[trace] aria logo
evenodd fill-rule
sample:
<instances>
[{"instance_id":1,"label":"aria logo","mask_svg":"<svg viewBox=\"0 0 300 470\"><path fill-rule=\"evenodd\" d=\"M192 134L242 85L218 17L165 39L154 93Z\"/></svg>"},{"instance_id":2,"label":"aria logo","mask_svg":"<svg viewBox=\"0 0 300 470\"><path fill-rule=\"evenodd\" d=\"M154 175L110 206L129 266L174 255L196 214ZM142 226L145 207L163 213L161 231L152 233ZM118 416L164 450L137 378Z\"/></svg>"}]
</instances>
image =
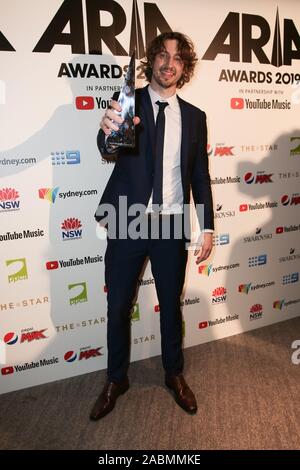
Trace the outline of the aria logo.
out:
<instances>
[{"instance_id":1,"label":"aria logo","mask_svg":"<svg viewBox=\"0 0 300 470\"><path fill-rule=\"evenodd\" d=\"M102 54L102 47L104 43L114 56L130 56L135 48L137 52L137 59L143 58L145 54L140 18L136 0L133 0L131 17L131 21L126 17L126 13L120 4L114 0L67 0L63 1L33 50L33 52L40 52L49 53L56 44L70 45L73 54ZM172 31L165 18L155 3L144 2L145 35L146 45L157 36L157 30L163 32ZM125 49L119 41L119 36L123 31L128 23L131 23L130 31L128 35L130 39L129 48ZM15 51L14 47L0 31L0 51ZM108 27L106 24L106 15L113 18ZM88 50L86 52L85 41L86 33L87 35ZM105 15L105 24L100 23ZM65 32L67 25L70 32Z\"/></svg>"},{"instance_id":2,"label":"aria logo","mask_svg":"<svg viewBox=\"0 0 300 470\"><path fill-rule=\"evenodd\" d=\"M224 54L229 55L230 62L240 62L249 63L253 62L254 55L260 64L271 64L276 67L284 65L292 65L292 60L300 60L300 37L296 27L292 19L284 19L283 38L283 49L282 46L279 13L277 8L274 30L271 58L267 56L264 48L268 43L271 37L271 28L268 22L263 16L234 12L229 12L227 16L202 58L204 60L215 60L218 54Z\"/></svg>"},{"instance_id":3,"label":"aria logo","mask_svg":"<svg viewBox=\"0 0 300 470\"><path fill-rule=\"evenodd\" d=\"M213 236L213 245L215 246L220 245L224 245L229 244L230 240L230 237L228 233L224 234L222 234Z\"/></svg>"},{"instance_id":4,"label":"aria logo","mask_svg":"<svg viewBox=\"0 0 300 470\"><path fill-rule=\"evenodd\" d=\"M16 271L11 274L8 275L8 283L15 282L22 280L27 280L28 278L28 274L27 270L26 259L24 258L20 258L22 259L18 259L6 260L6 266L17 265L13 267L15 267Z\"/></svg>"},{"instance_id":5,"label":"aria logo","mask_svg":"<svg viewBox=\"0 0 300 470\"><path fill-rule=\"evenodd\" d=\"M74 297L70 298L69 301L70 305L74 305L79 303L83 303L88 301L87 293L87 289L86 282L84 282L80 283L72 284L68 285L68 289L71 290L75 289L77 293Z\"/></svg>"},{"instance_id":6,"label":"aria logo","mask_svg":"<svg viewBox=\"0 0 300 470\"><path fill-rule=\"evenodd\" d=\"M81 239L82 237L82 228L81 230L82 225L80 220L76 218L69 218L64 220L61 226L62 232L62 239L63 241Z\"/></svg>"},{"instance_id":7,"label":"aria logo","mask_svg":"<svg viewBox=\"0 0 300 470\"><path fill-rule=\"evenodd\" d=\"M20 209L20 205L19 196L18 192L13 188L2 188L0 191L0 212L16 211Z\"/></svg>"}]
</instances>

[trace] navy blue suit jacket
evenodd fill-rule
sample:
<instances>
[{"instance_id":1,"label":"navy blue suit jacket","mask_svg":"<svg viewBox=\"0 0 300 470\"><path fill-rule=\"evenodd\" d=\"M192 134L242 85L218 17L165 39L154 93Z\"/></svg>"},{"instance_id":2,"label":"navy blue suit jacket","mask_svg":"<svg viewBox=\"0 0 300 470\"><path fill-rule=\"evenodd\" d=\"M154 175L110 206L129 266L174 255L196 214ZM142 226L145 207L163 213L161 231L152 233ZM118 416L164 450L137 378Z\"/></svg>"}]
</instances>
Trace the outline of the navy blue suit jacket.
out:
<instances>
[{"instance_id":1,"label":"navy blue suit jacket","mask_svg":"<svg viewBox=\"0 0 300 470\"><path fill-rule=\"evenodd\" d=\"M153 178L153 163L155 132L155 125L152 105L147 86L136 90L136 114L142 120L136 128L136 143L135 148L118 147L115 166L100 201L99 205L108 203L113 205L118 212L119 196L126 195L128 199L128 208L131 204L138 203L147 205L152 192ZM184 204L188 204L190 200L190 190L191 188L195 204L204 204L204 224L201 228L214 229L213 207L207 152L207 137L206 116L203 111L178 97L181 112L182 130L181 155L181 168L183 195ZM100 129L97 139L98 147L103 158L112 156L108 154L105 144L105 133ZM103 217L97 215L97 210L94 218L99 222Z\"/></svg>"}]
</instances>

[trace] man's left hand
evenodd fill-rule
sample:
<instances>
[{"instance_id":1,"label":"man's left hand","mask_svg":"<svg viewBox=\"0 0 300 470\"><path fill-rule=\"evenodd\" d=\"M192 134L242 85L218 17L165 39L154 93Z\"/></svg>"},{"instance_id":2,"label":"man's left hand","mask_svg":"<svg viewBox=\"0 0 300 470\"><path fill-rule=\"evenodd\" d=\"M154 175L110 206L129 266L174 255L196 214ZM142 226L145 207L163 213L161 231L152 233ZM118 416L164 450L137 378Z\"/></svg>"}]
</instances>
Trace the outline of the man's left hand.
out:
<instances>
[{"instance_id":1,"label":"man's left hand","mask_svg":"<svg viewBox=\"0 0 300 470\"><path fill-rule=\"evenodd\" d=\"M197 256L196 264L198 264L208 258L212 250L213 243L212 242L213 238L213 234L209 232L203 232L200 237L199 245L197 244L198 245L194 252L194 255Z\"/></svg>"}]
</instances>

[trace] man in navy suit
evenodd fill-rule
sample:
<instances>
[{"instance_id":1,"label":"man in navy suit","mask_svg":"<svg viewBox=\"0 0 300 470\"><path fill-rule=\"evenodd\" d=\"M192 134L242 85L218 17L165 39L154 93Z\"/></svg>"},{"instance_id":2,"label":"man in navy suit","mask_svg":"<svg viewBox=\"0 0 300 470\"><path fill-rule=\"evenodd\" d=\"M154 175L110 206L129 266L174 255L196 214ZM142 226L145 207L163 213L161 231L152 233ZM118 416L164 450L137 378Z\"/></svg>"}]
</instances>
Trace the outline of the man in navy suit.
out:
<instances>
[{"instance_id":1,"label":"man in navy suit","mask_svg":"<svg viewBox=\"0 0 300 470\"><path fill-rule=\"evenodd\" d=\"M178 236L176 229L182 223L184 208L189 204L191 188L195 204L203 207L201 244L197 245L194 253L198 264L209 256L212 248L212 234L214 227L212 198L207 153L207 130L205 113L177 96L176 89L181 87L190 80L197 60L193 45L189 38L178 32L167 32L155 38L149 46L143 63L146 78L150 85L136 91L136 142L134 148L109 146L107 139L112 130L117 130L122 119L117 113L121 110L115 96L101 121L97 143L102 156L116 156L115 166L94 217L108 229L107 249L105 256L105 280L107 288L108 314L107 334L108 352L107 381L90 414L91 420L97 420L112 411L119 396L127 391L129 387L127 372L129 366L130 344L130 314L139 276L146 258L149 256L160 308L161 346L166 386L172 391L177 404L189 413L197 412L197 403L194 395L183 377L182 326L180 299L184 283L187 258L186 242L189 237L185 235ZM125 216L120 197L126 197L129 209L134 203L144 208L143 218L148 222L146 236L135 237L127 231L125 237L119 225L111 230L110 223L104 222L109 204L116 211L117 217ZM168 236L164 236L162 225L166 220L169 226ZM158 221L158 232L153 236L151 229ZM133 216L128 216L126 226L128 230Z\"/></svg>"}]
</instances>

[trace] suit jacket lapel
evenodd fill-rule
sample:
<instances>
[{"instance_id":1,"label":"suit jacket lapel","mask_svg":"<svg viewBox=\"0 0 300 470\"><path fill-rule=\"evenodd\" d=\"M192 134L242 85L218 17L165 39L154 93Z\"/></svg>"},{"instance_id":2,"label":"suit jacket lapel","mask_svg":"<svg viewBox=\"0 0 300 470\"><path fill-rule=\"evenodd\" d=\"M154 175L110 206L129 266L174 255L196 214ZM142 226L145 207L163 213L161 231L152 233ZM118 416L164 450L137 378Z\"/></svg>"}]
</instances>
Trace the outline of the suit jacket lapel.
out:
<instances>
[{"instance_id":1,"label":"suit jacket lapel","mask_svg":"<svg viewBox=\"0 0 300 470\"><path fill-rule=\"evenodd\" d=\"M155 132L155 126L153 110L152 104L148 90L148 86L145 87L141 89L141 105L143 109L144 114L146 117L147 122L146 125L147 130L150 144L151 144L152 151L152 155L154 156Z\"/></svg>"},{"instance_id":2,"label":"suit jacket lapel","mask_svg":"<svg viewBox=\"0 0 300 470\"><path fill-rule=\"evenodd\" d=\"M181 173L183 189L183 193L185 196L185 184L187 171L188 155L189 138L189 134L191 123L190 114L188 108L183 100L179 97L178 97L181 113L182 138L181 139Z\"/></svg>"}]
</instances>

